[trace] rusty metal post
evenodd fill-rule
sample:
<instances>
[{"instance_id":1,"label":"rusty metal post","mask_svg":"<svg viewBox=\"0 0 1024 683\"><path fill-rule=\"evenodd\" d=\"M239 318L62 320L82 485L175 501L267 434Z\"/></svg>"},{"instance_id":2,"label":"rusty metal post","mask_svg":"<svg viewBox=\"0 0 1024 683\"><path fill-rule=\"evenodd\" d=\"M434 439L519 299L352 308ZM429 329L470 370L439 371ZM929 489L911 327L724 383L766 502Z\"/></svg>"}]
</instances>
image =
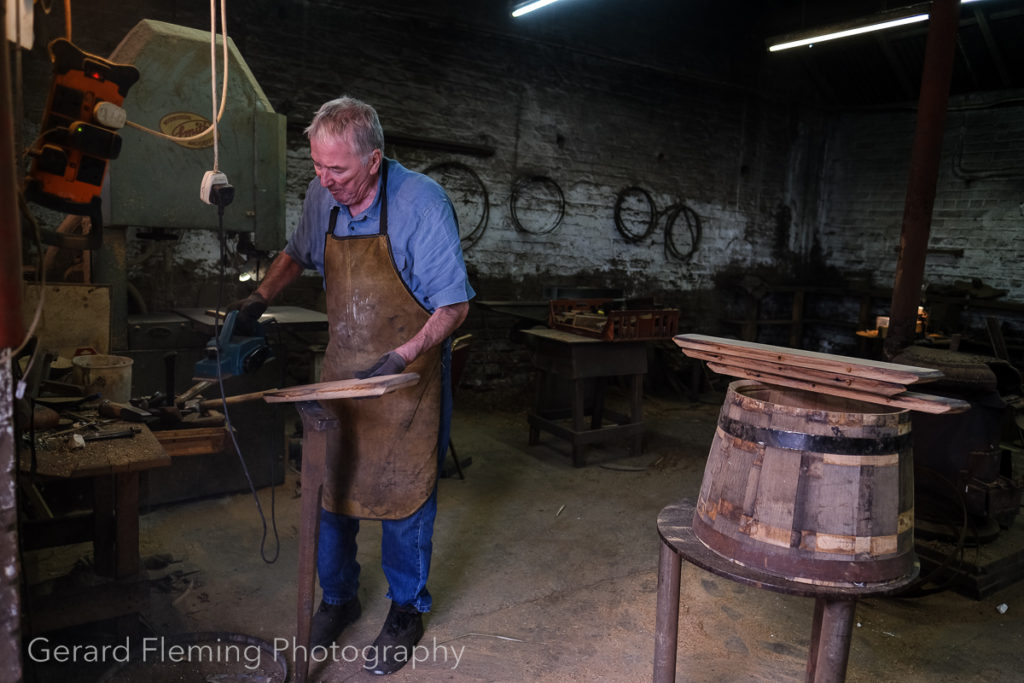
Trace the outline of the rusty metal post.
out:
<instances>
[{"instance_id":1,"label":"rusty metal post","mask_svg":"<svg viewBox=\"0 0 1024 683\"><path fill-rule=\"evenodd\" d=\"M670 683L675 680L678 642L678 617L680 593L681 558L674 548L663 540L660 548L656 611L656 631L653 682L658 683Z\"/></svg>"},{"instance_id":2,"label":"rusty metal post","mask_svg":"<svg viewBox=\"0 0 1024 683\"><path fill-rule=\"evenodd\" d=\"M888 335L884 344L884 353L890 359L911 343L915 332L936 188L959 19L960 0L934 0L932 4L910 166L910 175L906 195L899 254L893 288Z\"/></svg>"},{"instance_id":3,"label":"rusty metal post","mask_svg":"<svg viewBox=\"0 0 1024 683\"><path fill-rule=\"evenodd\" d=\"M816 601L812 639L811 657L808 661L805 680L809 683L841 683L845 680L852 634L852 629L856 605L856 598L850 599L818 597Z\"/></svg>"},{"instance_id":4,"label":"rusty metal post","mask_svg":"<svg viewBox=\"0 0 1024 683\"><path fill-rule=\"evenodd\" d=\"M312 616L314 608L317 543L324 473L330 449L337 450L340 439L338 433L340 426L336 416L314 400L295 403L302 420L303 436L301 474L301 488L302 494L300 518L297 583L298 593L296 646L294 650L297 683L304 683L307 679L310 659L309 654Z\"/></svg>"},{"instance_id":5,"label":"rusty metal post","mask_svg":"<svg viewBox=\"0 0 1024 683\"><path fill-rule=\"evenodd\" d=\"M6 33L6 6L0 13L3 25L3 55L0 61L0 122L0 208L0 244L4 245L0 252L0 347L15 348L19 346L24 335L22 316L22 255L18 203L18 167L14 139L14 117L10 79L9 46Z\"/></svg>"},{"instance_id":6,"label":"rusty metal post","mask_svg":"<svg viewBox=\"0 0 1024 683\"><path fill-rule=\"evenodd\" d=\"M18 465L14 425L14 379L11 367L11 349L20 345L24 334L22 318L22 284L21 247L17 195L17 168L14 137L14 118L10 82L9 46L7 38L7 4L0 8L0 48L2 52L0 59L0 212L0 242L4 245L0 252L0 604L5 605L0 620L0 680L21 680L23 672L21 645L21 625L22 609L20 588L21 574L18 545L16 469Z\"/></svg>"}]
</instances>

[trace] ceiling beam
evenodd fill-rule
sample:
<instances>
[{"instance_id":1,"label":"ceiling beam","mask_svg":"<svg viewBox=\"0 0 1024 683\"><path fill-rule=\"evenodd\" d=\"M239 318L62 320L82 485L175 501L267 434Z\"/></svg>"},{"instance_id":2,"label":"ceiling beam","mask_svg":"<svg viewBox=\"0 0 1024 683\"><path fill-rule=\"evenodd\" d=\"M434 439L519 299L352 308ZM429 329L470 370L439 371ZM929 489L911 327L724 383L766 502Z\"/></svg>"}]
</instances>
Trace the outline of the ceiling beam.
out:
<instances>
[{"instance_id":1,"label":"ceiling beam","mask_svg":"<svg viewBox=\"0 0 1024 683\"><path fill-rule=\"evenodd\" d=\"M976 22L991 55L1003 87L1009 88L1012 82L1001 53L992 33L988 19L980 8L976 7L973 12Z\"/></svg>"}]
</instances>

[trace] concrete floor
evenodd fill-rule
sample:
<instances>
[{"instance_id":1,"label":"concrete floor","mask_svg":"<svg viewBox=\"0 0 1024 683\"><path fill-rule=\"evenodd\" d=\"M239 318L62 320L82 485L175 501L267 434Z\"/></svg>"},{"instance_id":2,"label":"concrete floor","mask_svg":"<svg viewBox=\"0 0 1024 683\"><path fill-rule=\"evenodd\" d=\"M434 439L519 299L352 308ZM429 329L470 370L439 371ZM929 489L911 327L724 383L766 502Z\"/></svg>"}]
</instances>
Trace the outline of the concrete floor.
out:
<instances>
[{"instance_id":1,"label":"concrete floor","mask_svg":"<svg viewBox=\"0 0 1024 683\"><path fill-rule=\"evenodd\" d=\"M701 403L646 397L647 442L643 456L629 457L616 447L592 451L587 468L572 468L566 444L544 434L541 445L528 447L525 411L476 408L466 392L458 400L453 436L461 458L471 457L465 480L442 478L430 589L436 602L422 643L429 660L405 667L392 680L502 681L651 680L659 542L655 518L664 504L697 494L720 402L713 394ZM158 635L208 631L242 633L270 642L294 636L296 538L299 500L295 473L290 471L274 502L281 557L269 565L260 556L261 525L252 496L241 494L163 507L142 516L142 553L153 566L135 581L114 586L143 586L136 622ZM865 599L858 604L848 671L849 681L1012 681L1024 677L1024 582L977 601L949 591L914 599ZM683 563L678 660L678 681L798 681L803 680L813 601L738 585ZM379 563L379 524L365 523L361 535L363 619L343 634L338 646L362 647L373 640L389 607ZM34 583L66 574L81 590L97 582L87 568L89 544L28 553L25 568ZM111 663L30 665L28 680L96 680ZM338 651L337 661L313 665L313 681L370 680L350 658L351 649ZM237 662L227 673L186 675L172 680L263 681ZM69 642L126 627L123 620L50 636ZM270 515L270 489L259 492L263 510ZM116 680L156 680L150 671Z\"/></svg>"}]
</instances>

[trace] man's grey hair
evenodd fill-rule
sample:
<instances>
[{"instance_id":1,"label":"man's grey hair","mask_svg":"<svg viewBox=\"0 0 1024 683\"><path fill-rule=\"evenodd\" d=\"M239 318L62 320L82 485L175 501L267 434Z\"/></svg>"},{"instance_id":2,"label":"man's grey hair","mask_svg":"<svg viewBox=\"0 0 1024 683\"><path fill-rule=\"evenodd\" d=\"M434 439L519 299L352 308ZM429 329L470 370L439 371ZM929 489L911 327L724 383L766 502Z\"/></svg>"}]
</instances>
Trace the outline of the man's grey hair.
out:
<instances>
[{"instance_id":1,"label":"man's grey hair","mask_svg":"<svg viewBox=\"0 0 1024 683\"><path fill-rule=\"evenodd\" d=\"M343 96L323 104L314 116L305 133L310 140L324 141L332 139L343 139L348 135L356 154L360 156L365 164L374 149L384 150L384 134L377 114L373 107L357 99L347 96Z\"/></svg>"}]
</instances>

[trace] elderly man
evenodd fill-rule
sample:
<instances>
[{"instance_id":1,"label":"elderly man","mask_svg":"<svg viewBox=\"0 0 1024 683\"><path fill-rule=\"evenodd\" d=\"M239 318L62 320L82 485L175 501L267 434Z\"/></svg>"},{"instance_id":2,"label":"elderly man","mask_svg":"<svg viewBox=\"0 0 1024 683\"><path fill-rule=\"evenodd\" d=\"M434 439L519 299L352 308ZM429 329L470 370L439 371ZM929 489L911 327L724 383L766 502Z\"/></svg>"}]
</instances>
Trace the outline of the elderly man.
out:
<instances>
[{"instance_id":1,"label":"elderly man","mask_svg":"<svg viewBox=\"0 0 1024 683\"><path fill-rule=\"evenodd\" d=\"M389 674L403 667L423 633L422 614L431 608L431 596L426 588L436 507L436 481L439 463L447 449L451 414L450 337L466 316L474 292L467 278L453 206L442 188L431 179L383 156L383 132L374 108L356 99L344 97L323 104L306 130L316 177L308 186L299 225L253 295L239 304L241 319L255 320L270 301L306 269L317 269L324 278L330 335L322 376L323 381L411 372L421 375L418 385L371 400L336 402L332 407L343 423L342 462L328 462L317 559L323 598L313 620L312 645L329 646L362 612L357 592L360 567L356 560L356 537L360 519L382 519L382 564L392 603L385 623L363 665L375 674Z\"/></svg>"}]
</instances>

